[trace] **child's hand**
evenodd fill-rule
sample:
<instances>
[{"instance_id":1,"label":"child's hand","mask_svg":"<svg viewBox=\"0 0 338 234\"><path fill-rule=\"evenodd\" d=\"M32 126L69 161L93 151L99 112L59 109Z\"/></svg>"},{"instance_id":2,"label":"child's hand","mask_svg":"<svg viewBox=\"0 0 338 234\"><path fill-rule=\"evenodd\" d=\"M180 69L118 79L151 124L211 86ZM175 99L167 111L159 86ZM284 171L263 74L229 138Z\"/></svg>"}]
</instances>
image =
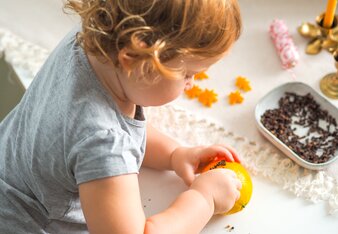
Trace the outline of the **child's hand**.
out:
<instances>
[{"instance_id":1,"label":"child's hand","mask_svg":"<svg viewBox=\"0 0 338 234\"><path fill-rule=\"evenodd\" d=\"M208 202L211 207L214 207L214 214L219 214L228 212L234 205L235 201L239 199L240 195L240 190L242 186L241 182L237 177L235 172L227 169L214 169L201 174L197 177L193 182L190 188L196 190L202 194Z\"/></svg>"},{"instance_id":2,"label":"child's hand","mask_svg":"<svg viewBox=\"0 0 338 234\"><path fill-rule=\"evenodd\" d=\"M233 161L240 162L240 158L238 154L231 147L223 145L211 145L211 146L189 147L191 148L185 147L179 147L175 149L171 156L171 165L176 174L181 177L189 187L195 178L195 174L201 172L199 171L208 164L212 160L217 157L225 158L225 160L229 161Z\"/></svg>"}]
</instances>

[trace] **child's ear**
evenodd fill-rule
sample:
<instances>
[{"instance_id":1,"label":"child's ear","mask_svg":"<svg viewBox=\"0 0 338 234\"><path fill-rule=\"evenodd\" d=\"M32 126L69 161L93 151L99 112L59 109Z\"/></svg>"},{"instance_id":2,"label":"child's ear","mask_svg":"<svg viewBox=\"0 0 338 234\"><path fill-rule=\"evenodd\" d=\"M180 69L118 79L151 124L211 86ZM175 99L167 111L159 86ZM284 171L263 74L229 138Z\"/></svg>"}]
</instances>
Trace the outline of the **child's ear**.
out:
<instances>
[{"instance_id":1,"label":"child's ear","mask_svg":"<svg viewBox=\"0 0 338 234\"><path fill-rule=\"evenodd\" d=\"M124 48L120 50L118 54L118 59L119 63L125 71L130 71L132 68L133 63L134 65L135 59L127 52L129 52L127 48Z\"/></svg>"}]
</instances>

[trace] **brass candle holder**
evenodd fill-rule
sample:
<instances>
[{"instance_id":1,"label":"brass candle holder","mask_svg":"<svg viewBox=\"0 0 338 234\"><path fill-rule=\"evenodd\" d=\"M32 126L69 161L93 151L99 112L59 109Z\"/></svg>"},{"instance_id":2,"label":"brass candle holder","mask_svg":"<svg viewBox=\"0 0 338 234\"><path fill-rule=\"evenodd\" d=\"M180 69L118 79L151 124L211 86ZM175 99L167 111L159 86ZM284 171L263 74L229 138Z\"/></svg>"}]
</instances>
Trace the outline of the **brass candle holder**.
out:
<instances>
[{"instance_id":1,"label":"brass candle holder","mask_svg":"<svg viewBox=\"0 0 338 234\"><path fill-rule=\"evenodd\" d=\"M305 51L307 54L314 55L319 53L323 49L327 50L328 52L332 53L335 60L335 65L337 69L337 73L332 73L325 76L320 80L320 88L324 95L330 98L338 99L338 37L338 19L336 14L335 16L332 25L330 28L323 27L323 23L325 12L316 18L316 24L304 23L298 28L298 32L303 36L310 39Z\"/></svg>"},{"instance_id":2,"label":"brass candle holder","mask_svg":"<svg viewBox=\"0 0 338 234\"><path fill-rule=\"evenodd\" d=\"M337 68L337 72L328 74L321 79L320 82L320 88L323 93L328 97L334 99L338 99L338 50L335 50L333 54L333 56L335 60L335 67Z\"/></svg>"},{"instance_id":3,"label":"brass candle holder","mask_svg":"<svg viewBox=\"0 0 338 234\"><path fill-rule=\"evenodd\" d=\"M306 53L313 55L318 54L322 49L326 49L328 51L332 53L338 48L338 32L337 21L338 23L337 14L334 18L333 25L329 28L323 27L323 23L325 12L316 18L316 24L312 24L307 22L298 27L298 31L302 36L311 39L306 48Z\"/></svg>"}]
</instances>

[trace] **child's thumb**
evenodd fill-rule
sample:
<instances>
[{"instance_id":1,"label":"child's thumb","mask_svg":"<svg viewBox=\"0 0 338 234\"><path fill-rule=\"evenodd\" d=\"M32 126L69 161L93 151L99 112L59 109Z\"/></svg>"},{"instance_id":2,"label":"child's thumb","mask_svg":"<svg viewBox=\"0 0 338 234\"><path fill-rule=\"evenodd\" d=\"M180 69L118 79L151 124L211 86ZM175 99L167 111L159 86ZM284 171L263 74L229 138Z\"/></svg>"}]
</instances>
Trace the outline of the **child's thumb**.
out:
<instances>
[{"instance_id":1,"label":"child's thumb","mask_svg":"<svg viewBox=\"0 0 338 234\"><path fill-rule=\"evenodd\" d=\"M195 180L196 176L193 169L189 167L187 168L186 168L185 172L182 176L183 181L184 181L187 186L190 186L194 180Z\"/></svg>"}]
</instances>

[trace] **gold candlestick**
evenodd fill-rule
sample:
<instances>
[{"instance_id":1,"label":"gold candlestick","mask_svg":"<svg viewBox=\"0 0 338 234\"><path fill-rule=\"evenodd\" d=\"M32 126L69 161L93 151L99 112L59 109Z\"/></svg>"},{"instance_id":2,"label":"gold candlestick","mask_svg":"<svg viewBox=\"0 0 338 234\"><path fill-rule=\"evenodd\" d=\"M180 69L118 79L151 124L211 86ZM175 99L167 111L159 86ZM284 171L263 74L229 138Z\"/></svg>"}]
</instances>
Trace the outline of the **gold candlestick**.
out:
<instances>
[{"instance_id":1,"label":"gold candlestick","mask_svg":"<svg viewBox=\"0 0 338 234\"><path fill-rule=\"evenodd\" d=\"M316 24L307 23L303 23L299 28L298 26L298 31L302 36L311 39L306 48L306 53L313 55L318 54L322 49L326 49L328 51L332 53L338 49L338 29L337 25L338 19L336 14L335 16L332 25L330 28L323 27L323 23L325 12L316 18Z\"/></svg>"},{"instance_id":2,"label":"gold candlestick","mask_svg":"<svg viewBox=\"0 0 338 234\"><path fill-rule=\"evenodd\" d=\"M328 74L321 79L320 82L320 88L324 95L325 95L330 98L337 99L338 99L338 50L335 50L333 54L333 56L335 60L335 67L337 68L337 72Z\"/></svg>"},{"instance_id":3,"label":"gold candlestick","mask_svg":"<svg viewBox=\"0 0 338 234\"><path fill-rule=\"evenodd\" d=\"M323 13L316 18L316 24L304 23L298 28L298 32L303 36L310 39L305 51L307 54L314 55L319 53L323 49L325 49L331 53L332 53L335 60L335 65L337 69L337 73L332 73L325 76L320 80L320 88L324 95L330 98L338 99L338 37L338 18L336 14L334 18L333 22L330 28L323 27L323 22L325 17L325 13Z\"/></svg>"}]
</instances>

